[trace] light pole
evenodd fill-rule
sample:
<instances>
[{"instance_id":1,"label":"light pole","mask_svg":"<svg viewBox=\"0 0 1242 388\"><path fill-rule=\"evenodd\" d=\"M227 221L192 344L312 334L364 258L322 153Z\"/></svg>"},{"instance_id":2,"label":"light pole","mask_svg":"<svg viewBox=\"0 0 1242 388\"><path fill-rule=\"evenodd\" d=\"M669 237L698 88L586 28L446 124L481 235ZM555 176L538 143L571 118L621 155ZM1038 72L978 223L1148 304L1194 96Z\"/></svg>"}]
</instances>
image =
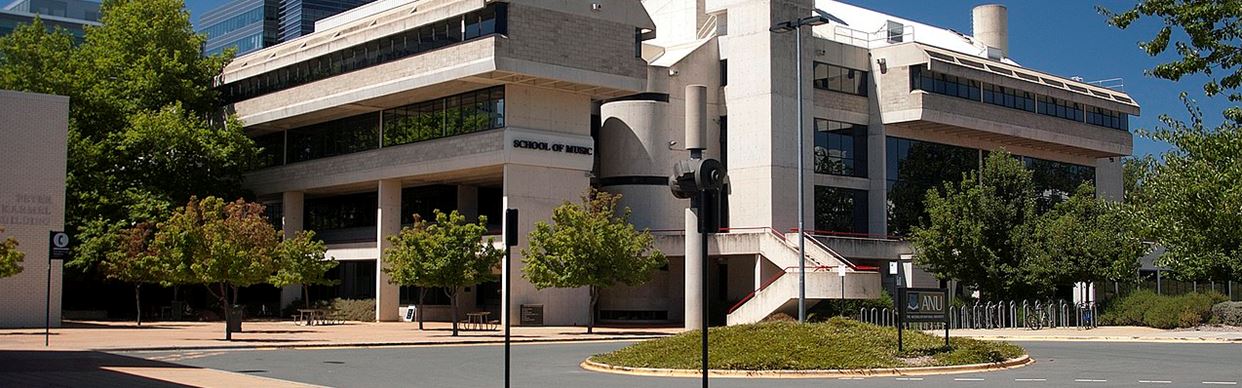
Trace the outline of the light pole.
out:
<instances>
[{"instance_id":1,"label":"light pole","mask_svg":"<svg viewBox=\"0 0 1242 388\"><path fill-rule=\"evenodd\" d=\"M797 94L796 102L797 112L797 186L798 200L797 213L798 223L799 279L798 319L801 324L806 322L806 267L804 211L805 210L804 153L803 105L802 54L801 46L802 36L800 32L802 26L813 26L826 24L830 21L826 17L819 15L814 15L777 23L770 28L771 32L781 34L795 31L796 70Z\"/></svg>"}]
</instances>

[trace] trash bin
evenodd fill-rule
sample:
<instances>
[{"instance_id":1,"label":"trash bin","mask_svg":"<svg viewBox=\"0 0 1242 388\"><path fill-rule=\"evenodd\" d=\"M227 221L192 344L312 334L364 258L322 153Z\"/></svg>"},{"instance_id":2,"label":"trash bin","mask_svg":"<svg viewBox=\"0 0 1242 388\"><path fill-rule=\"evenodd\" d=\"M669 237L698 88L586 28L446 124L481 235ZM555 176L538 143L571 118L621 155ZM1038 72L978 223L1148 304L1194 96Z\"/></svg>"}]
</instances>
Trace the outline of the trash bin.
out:
<instances>
[{"instance_id":1,"label":"trash bin","mask_svg":"<svg viewBox=\"0 0 1242 388\"><path fill-rule=\"evenodd\" d=\"M230 332L242 332L243 309L242 306L236 305L230 309L227 320L227 327Z\"/></svg>"}]
</instances>

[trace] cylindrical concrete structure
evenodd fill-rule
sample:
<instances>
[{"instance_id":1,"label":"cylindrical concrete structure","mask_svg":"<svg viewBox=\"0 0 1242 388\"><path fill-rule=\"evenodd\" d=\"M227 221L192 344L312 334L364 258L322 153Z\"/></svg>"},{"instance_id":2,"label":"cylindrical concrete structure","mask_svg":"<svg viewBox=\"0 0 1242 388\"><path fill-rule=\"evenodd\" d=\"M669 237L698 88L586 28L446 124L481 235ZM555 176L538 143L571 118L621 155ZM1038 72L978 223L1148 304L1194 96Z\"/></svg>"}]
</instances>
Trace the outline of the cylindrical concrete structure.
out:
<instances>
[{"instance_id":1,"label":"cylindrical concrete structure","mask_svg":"<svg viewBox=\"0 0 1242 388\"><path fill-rule=\"evenodd\" d=\"M707 254L700 243L702 236L698 228L698 215L695 209L684 209L685 227L684 262L685 266L684 287L684 329L689 330L699 330L703 322L701 312L705 305L705 296L703 292L703 264Z\"/></svg>"},{"instance_id":2,"label":"cylindrical concrete structure","mask_svg":"<svg viewBox=\"0 0 1242 388\"><path fill-rule=\"evenodd\" d=\"M984 44L990 47L1000 50L1002 57L1007 57L1009 44L1008 33L1008 22L1007 9L1004 5L998 4L985 4L977 6L973 9L973 34L975 39Z\"/></svg>"},{"instance_id":3,"label":"cylindrical concrete structure","mask_svg":"<svg viewBox=\"0 0 1242 388\"><path fill-rule=\"evenodd\" d=\"M685 115L686 141L685 148L688 150L702 150L706 149L707 115L707 88L703 85L688 85L685 89L685 94L686 108Z\"/></svg>"},{"instance_id":4,"label":"cylindrical concrete structure","mask_svg":"<svg viewBox=\"0 0 1242 388\"><path fill-rule=\"evenodd\" d=\"M675 199L670 193L667 180L674 162L685 158L685 153L679 149L683 130L669 124L670 102L652 95L652 99L615 101L603 104L600 108L601 120L600 143L608 146L597 149L600 158L599 179L603 190L622 195L619 206L640 209L632 214L631 222L641 228L649 228L653 230L680 230L683 226L682 214L688 201ZM670 146L670 142L677 142L677 146Z\"/></svg>"}]
</instances>

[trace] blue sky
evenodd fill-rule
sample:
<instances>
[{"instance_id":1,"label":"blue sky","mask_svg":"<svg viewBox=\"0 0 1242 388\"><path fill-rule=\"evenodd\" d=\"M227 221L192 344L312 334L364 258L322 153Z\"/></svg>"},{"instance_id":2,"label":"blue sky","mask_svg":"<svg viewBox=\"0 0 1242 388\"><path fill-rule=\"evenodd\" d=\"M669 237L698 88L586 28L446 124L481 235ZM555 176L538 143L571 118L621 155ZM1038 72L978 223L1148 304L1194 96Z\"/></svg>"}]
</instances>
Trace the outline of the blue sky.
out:
<instances>
[{"instance_id":1,"label":"blue sky","mask_svg":"<svg viewBox=\"0 0 1242 388\"><path fill-rule=\"evenodd\" d=\"M1124 31L1108 26L1095 9L1096 4L1114 10L1126 9L1137 0L1007 0L993 0L1008 6L1010 16L1010 56L1023 66L1067 77L1079 76L1089 81L1116 78L1124 78L1124 89L1142 105L1143 116L1131 119L1131 129L1156 127L1160 114L1169 114L1182 120L1188 116L1177 94L1184 91L1199 102L1211 126L1219 122L1219 113L1230 103L1223 98L1205 98L1202 92L1203 77L1194 77L1175 82L1147 77L1143 71L1161 62L1161 58L1152 58L1138 48L1138 42L1150 38L1160 26L1150 20ZM967 32L971 30L971 7L983 2L979 0L846 0L853 4L933 25ZM1169 149L1168 145L1136 136L1134 155L1158 154ZM204 12L225 2L225 0L186 0L193 21Z\"/></svg>"}]
</instances>

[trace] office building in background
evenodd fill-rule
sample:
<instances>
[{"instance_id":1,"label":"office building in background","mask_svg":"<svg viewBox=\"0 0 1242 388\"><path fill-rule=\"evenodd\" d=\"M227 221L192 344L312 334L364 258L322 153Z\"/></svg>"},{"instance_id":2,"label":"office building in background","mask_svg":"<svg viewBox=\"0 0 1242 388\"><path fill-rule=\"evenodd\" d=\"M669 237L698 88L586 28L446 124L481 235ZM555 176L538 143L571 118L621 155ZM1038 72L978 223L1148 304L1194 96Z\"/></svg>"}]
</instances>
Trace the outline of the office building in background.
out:
<instances>
[{"instance_id":1,"label":"office building in background","mask_svg":"<svg viewBox=\"0 0 1242 388\"><path fill-rule=\"evenodd\" d=\"M199 32L208 36L203 53L210 55L219 53L230 47L236 47L238 56L313 32L316 21L356 7L372 0L233 0L207 12L200 17L196 26Z\"/></svg>"}]
</instances>

